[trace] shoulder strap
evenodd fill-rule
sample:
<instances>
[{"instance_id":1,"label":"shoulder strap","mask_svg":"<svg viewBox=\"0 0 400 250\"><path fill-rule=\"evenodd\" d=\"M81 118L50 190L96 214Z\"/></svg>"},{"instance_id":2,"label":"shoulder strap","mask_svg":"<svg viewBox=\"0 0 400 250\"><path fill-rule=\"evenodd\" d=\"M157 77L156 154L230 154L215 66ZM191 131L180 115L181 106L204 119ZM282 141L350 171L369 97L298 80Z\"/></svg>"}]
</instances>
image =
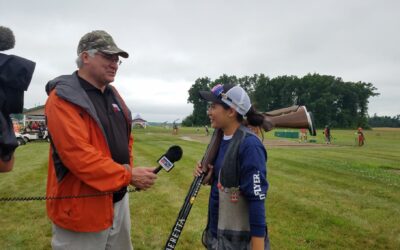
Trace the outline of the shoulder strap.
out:
<instances>
[{"instance_id":1,"label":"shoulder strap","mask_svg":"<svg viewBox=\"0 0 400 250\"><path fill-rule=\"evenodd\" d=\"M250 132L244 127L242 126L238 129L237 129L231 141L225 154L219 178L222 186L228 188L239 187L240 179L240 171L239 150L240 146L246 136Z\"/></svg>"}]
</instances>

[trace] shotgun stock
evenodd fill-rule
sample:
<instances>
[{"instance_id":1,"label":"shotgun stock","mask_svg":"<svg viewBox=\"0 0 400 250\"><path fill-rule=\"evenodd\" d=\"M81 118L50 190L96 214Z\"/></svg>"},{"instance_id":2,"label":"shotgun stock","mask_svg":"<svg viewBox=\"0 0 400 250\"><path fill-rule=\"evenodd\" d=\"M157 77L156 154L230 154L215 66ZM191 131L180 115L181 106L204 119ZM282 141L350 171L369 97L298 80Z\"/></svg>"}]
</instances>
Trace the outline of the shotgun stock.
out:
<instances>
[{"instance_id":1,"label":"shotgun stock","mask_svg":"<svg viewBox=\"0 0 400 250\"><path fill-rule=\"evenodd\" d=\"M275 128L308 128L311 136L316 136L315 124L312 113L307 111L306 106L293 106L291 107L285 108L263 113L265 118L264 119L263 128L266 132L270 131Z\"/></svg>"}]
</instances>

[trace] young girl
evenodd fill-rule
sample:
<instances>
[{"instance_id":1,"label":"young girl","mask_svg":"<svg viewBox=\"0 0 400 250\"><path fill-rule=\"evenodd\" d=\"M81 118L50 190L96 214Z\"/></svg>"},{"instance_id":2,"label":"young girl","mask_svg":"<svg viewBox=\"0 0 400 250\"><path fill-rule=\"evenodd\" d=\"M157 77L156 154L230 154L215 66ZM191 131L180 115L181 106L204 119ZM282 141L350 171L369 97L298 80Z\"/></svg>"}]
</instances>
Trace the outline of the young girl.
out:
<instances>
[{"instance_id":1,"label":"young girl","mask_svg":"<svg viewBox=\"0 0 400 250\"><path fill-rule=\"evenodd\" d=\"M267 153L260 139L248 128L242 125L245 120L247 124L253 127L260 127L264 119L263 115L256 112L252 106L248 95L241 87L232 85L217 85L210 92L200 91L200 97L211 103L208 112L212 127L223 131L224 136L220 146L213 166L209 166L208 176L211 176L211 190L209 199L208 218L207 227L203 235L203 244L209 249L215 250L236 249L251 249L256 250L269 249L269 241L266 231L265 201L268 184L266 178L266 163ZM198 176L203 172L199 163L195 170L195 175Z\"/></svg>"}]
</instances>

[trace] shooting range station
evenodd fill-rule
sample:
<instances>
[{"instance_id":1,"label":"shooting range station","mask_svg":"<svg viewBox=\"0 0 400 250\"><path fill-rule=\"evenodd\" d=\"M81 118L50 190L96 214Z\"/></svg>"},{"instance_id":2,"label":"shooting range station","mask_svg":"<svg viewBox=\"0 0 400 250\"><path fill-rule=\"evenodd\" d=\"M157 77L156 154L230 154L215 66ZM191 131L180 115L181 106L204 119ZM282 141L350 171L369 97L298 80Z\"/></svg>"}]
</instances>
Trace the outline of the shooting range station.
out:
<instances>
[{"instance_id":1,"label":"shooting range station","mask_svg":"<svg viewBox=\"0 0 400 250\"><path fill-rule=\"evenodd\" d=\"M299 132L295 131L289 131L283 130L285 131L276 131L274 132L274 136L279 137L286 138L290 138L295 139L299 138Z\"/></svg>"}]
</instances>

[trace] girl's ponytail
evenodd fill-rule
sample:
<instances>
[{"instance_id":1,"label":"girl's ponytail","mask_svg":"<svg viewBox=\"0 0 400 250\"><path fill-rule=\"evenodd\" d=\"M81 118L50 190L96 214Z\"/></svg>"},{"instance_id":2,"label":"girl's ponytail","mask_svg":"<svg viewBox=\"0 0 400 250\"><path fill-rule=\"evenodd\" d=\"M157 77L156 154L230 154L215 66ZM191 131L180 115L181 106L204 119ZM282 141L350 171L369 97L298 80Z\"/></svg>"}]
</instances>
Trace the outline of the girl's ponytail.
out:
<instances>
[{"instance_id":1,"label":"girl's ponytail","mask_svg":"<svg viewBox=\"0 0 400 250\"><path fill-rule=\"evenodd\" d=\"M264 117L261 113L257 112L253 106L252 105L249 111L248 111L246 115L247 121L248 124L255 127L260 127L263 125Z\"/></svg>"},{"instance_id":2,"label":"girl's ponytail","mask_svg":"<svg viewBox=\"0 0 400 250\"><path fill-rule=\"evenodd\" d=\"M247 113L246 116L247 119L243 121L245 125L250 127L251 130L256 134L261 137L261 140L264 141L263 125L264 121L264 115L256 111L254 107L252 105L250 109Z\"/></svg>"}]
</instances>

